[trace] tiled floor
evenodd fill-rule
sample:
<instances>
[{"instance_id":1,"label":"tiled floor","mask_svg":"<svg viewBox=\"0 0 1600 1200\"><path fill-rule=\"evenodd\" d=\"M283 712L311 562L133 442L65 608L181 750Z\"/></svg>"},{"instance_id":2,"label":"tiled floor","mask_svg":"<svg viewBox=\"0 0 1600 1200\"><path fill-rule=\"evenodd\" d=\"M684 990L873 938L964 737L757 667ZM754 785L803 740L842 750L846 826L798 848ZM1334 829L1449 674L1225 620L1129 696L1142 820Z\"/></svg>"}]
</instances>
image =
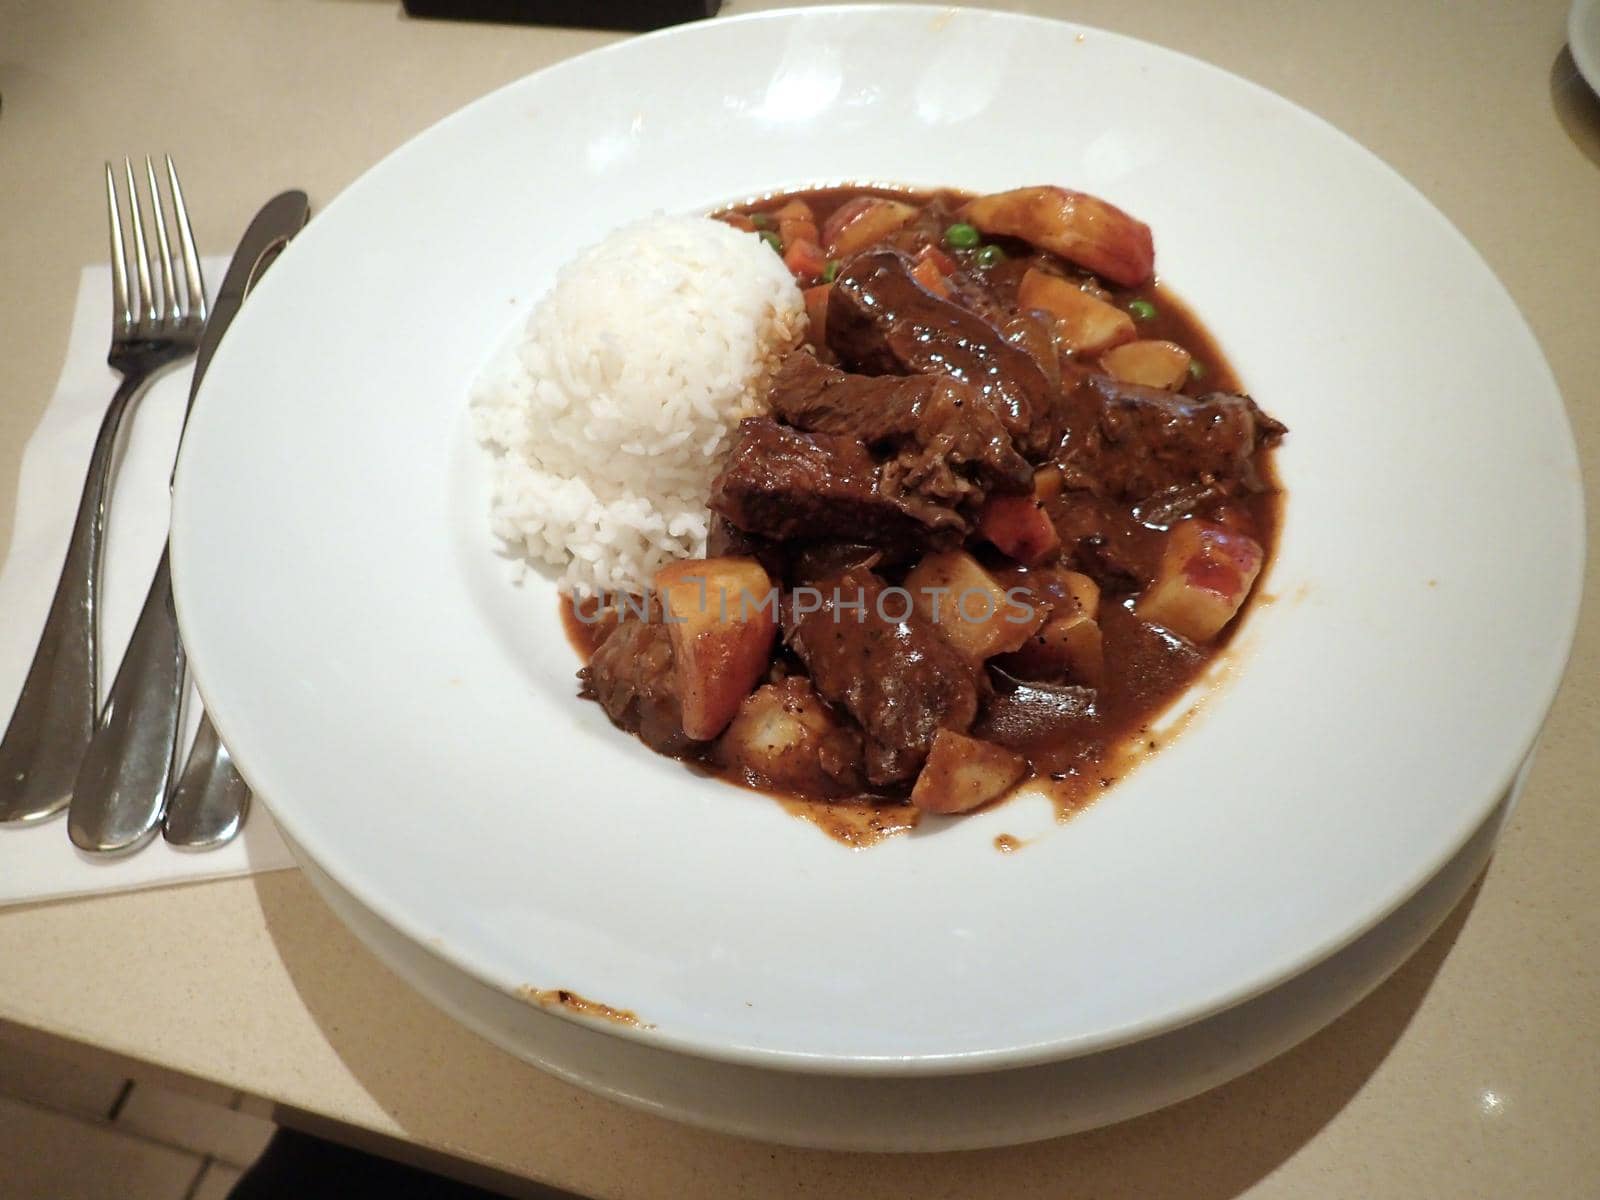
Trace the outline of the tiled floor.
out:
<instances>
[{"instance_id":1,"label":"tiled floor","mask_svg":"<svg viewBox=\"0 0 1600 1200\"><path fill-rule=\"evenodd\" d=\"M145 1083L133 1083L116 1073L17 1048L0 1040L0 1200L224 1200L240 1173L262 1151L274 1127L263 1116L231 1108Z\"/></svg>"}]
</instances>

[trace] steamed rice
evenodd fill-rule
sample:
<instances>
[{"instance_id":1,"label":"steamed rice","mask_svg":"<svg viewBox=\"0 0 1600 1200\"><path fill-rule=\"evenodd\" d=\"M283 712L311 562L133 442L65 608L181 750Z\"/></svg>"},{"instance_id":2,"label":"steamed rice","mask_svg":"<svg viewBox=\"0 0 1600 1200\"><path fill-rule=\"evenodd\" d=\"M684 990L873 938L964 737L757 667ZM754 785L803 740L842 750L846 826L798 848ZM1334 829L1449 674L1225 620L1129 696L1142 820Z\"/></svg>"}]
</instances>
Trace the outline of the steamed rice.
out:
<instances>
[{"instance_id":1,"label":"steamed rice","mask_svg":"<svg viewBox=\"0 0 1600 1200\"><path fill-rule=\"evenodd\" d=\"M801 294L783 262L760 240L713 219L656 217L624 228L583 253L560 272L555 286L534 311L520 344L473 395L478 436L494 453L490 520L497 536L525 559L561 568L560 590L578 596L643 591L656 570L670 560L704 555L709 518L705 498L736 423L762 409L761 396L780 359L799 342L806 322Z\"/></svg>"}]
</instances>

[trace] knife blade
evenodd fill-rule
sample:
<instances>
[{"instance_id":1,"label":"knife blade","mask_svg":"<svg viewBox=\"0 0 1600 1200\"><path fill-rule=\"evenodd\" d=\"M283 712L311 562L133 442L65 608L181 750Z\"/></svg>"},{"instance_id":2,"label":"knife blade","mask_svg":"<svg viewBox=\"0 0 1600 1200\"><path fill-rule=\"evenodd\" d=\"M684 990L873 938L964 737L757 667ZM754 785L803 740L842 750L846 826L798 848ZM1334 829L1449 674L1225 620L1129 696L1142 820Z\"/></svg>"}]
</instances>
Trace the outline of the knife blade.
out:
<instances>
[{"instance_id":1,"label":"knife blade","mask_svg":"<svg viewBox=\"0 0 1600 1200\"><path fill-rule=\"evenodd\" d=\"M231 261L198 345L185 418L186 422L216 349L247 295L271 264L306 223L310 215L309 200L303 191L293 190L279 194L265 204L251 221Z\"/></svg>"},{"instance_id":2,"label":"knife blade","mask_svg":"<svg viewBox=\"0 0 1600 1200\"><path fill-rule=\"evenodd\" d=\"M84 851L103 854L131 852L148 842L162 822L177 755L187 668L175 618L168 557L164 548L130 641L78 773L69 807L68 832L73 843ZM288 191L273 198L254 216L233 256L199 342L185 417L185 425L215 351L250 289L310 216L309 202L304 192Z\"/></svg>"}]
</instances>

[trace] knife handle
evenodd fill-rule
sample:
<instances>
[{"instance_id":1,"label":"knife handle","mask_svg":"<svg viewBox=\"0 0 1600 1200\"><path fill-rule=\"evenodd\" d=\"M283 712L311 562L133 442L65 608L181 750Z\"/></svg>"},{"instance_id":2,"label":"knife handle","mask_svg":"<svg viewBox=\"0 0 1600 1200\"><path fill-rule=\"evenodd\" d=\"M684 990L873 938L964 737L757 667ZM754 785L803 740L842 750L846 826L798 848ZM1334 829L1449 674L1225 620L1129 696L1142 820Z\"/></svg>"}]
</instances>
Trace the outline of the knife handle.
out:
<instances>
[{"instance_id":1,"label":"knife handle","mask_svg":"<svg viewBox=\"0 0 1600 1200\"><path fill-rule=\"evenodd\" d=\"M172 793L163 822L163 835L169 844L192 849L207 849L225 844L237 834L248 811L251 791L234 766L208 715L202 715L192 750Z\"/></svg>"},{"instance_id":2,"label":"knife handle","mask_svg":"<svg viewBox=\"0 0 1600 1200\"><path fill-rule=\"evenodd\" d=\"M77 775L67 818L70 840L83 851L114 854L139 848L156 832L162 820L179 737L186 665L175 618L168 555L164 549L123 659Z\"/></svg>"},{"instance_id":3,"label":"knife handle","mask_svg":"<svg viewBox=\"0 0 1600 1200\"><path fill-rule=\"evenodd\" d=\"M117 436L127 410L152 376L142 368L125 376L107 407L95 441L66 554L42 634L10 722L0 740L0 822L41 820L68 806L73 782L96 723L99 580L111 470Z\"/></svg>"}]
</instances>

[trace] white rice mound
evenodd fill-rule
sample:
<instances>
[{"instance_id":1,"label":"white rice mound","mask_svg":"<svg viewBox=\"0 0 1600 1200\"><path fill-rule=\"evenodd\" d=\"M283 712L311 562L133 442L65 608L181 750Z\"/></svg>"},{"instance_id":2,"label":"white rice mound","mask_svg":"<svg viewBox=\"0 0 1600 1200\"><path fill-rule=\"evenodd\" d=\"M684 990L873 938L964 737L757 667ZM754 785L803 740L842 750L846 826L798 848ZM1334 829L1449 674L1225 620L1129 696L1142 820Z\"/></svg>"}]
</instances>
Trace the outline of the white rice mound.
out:
<instances>
[{"instance_id":1,"label":"white rice mound","mask_svg":"<svg viewBox=\"0 0 1600 1200\"><path fill-rule=\"evenodd\" d=\"M493 452L491 527L514 554L563 569L559 587L567 595L643 593L655 571L670 560L704 555L709 519L706 496L738 420L763 410L765 388L778 363L800 340L806 323L802 297L786 266L760 239L710 218L656 217L622 228L560 270L554 289L540 302L514 352L477 387L472 400L478 438Z\"/></svg>"}]
</instances>

